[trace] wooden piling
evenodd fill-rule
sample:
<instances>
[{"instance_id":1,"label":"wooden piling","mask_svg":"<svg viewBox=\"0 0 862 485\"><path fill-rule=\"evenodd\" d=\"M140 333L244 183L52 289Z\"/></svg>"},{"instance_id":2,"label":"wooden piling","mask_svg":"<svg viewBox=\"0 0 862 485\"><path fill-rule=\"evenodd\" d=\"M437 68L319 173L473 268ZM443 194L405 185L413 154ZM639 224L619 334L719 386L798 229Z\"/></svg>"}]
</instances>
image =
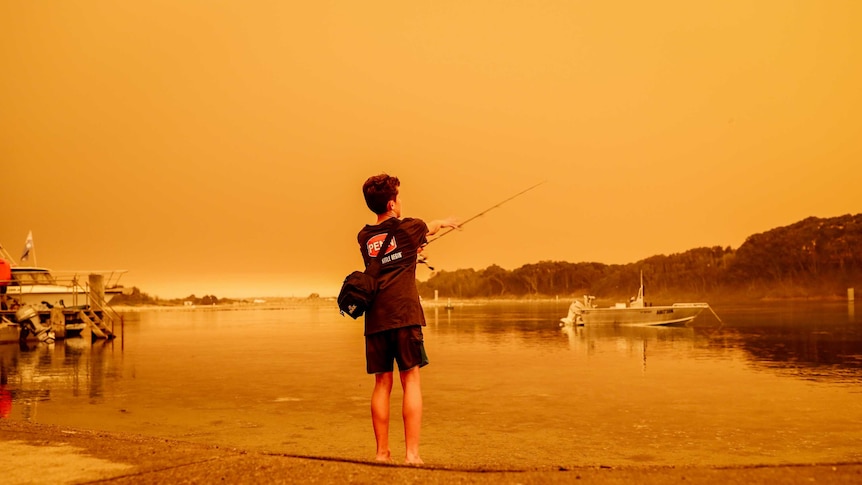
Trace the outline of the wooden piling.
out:
<instances>
[{"instance_id":1,"label":"wooden piling","mask_svg":"<svg viewBox=\"0 0 862 485\"><path fill-rule=\"evenodd\" d=\"M101 274L89 274L89 284L88 301L91 312L98 312L106 322L98 322L102 330L112 335L113 331L107 330L108 322L113 329L113 322L109 315L105 310L104 306L106 301L105 294L104 276Z\"/></svg>"},{"instance_id":2,"label":"wooden piling","mask_svg":"<svg viewBox=\"0 0 862 485\"><path fill-rule=\"evenodd\" d=\"M100 274L89 274L89 282L88 303L91 309L95 311L103 311L102 304L105 299L104 277Z\"/></svg>"},{"instance_id":3,"label":"wooden piling","mask_svg":"<svg viewBox=\"0 0 862 485\"><path fill-rule=\"evenodd\" d=\"M66 333L66 326L65 317L62 308L58 307L53 307L50 311L50 324L51 328L54 332L56 339L65 339Z\"/></svg>"}]
</instances>

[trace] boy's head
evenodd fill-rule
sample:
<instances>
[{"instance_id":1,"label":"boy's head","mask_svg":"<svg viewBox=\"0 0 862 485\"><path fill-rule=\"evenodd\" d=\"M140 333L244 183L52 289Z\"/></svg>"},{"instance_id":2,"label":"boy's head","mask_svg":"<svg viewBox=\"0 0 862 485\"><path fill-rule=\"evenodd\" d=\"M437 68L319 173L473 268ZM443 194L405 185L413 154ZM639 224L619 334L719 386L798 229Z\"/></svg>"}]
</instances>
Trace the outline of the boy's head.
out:
<instances>
[{"instance_id":1,"label":"boy's head","mask_svg":"<svg viewBox=\"0 0 862 485\"><path fill-rule=\"evenodd\" d=\"M368 178L363 185L363 192L367 206L376 214L380 215L392 210L396 212L396 217L400 217L400 206L398 198L400 182L398 178L384 173Z\"/></svg>"}]
</instances>

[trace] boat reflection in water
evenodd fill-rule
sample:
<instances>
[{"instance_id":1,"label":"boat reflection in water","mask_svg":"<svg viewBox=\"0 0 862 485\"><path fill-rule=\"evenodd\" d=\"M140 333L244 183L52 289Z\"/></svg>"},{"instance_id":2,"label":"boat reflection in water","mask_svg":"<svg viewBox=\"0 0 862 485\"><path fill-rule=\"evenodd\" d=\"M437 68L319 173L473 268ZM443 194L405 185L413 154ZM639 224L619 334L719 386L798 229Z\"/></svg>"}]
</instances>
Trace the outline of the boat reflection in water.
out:
<instances>
[{"instance_id":1,"label":"boat reflection in water","mask_svg":"<svg viewBox=\"0 0 862 485\"><path fill-rule=\"evenodd\" d=\"M790 307L765 305L730 307L722 310L723 321L711 318L684 326L632 326L628 325L562 326L562 332L567 336L571 350L584 348L594 353L599 346L611 344L619 348L642 348L645 361L649 341L678 350L697 352L705 358L731 354L741 355L752 367L802 379L835 383L862 383L862 325L856 321L854 302L847 305L846 321L841 319L841 305L818 303L796 304Z\"/></svg>"},{"instance_id":2,"label":"boat reflection in water","mask_svg":"<svg viewBox=\"0 0 862 485\"><path fill-rule=\"evenodd\" d=\"M42 420L38 413L40 404L52 402L52 394L57 391L81 398L98 399L102 397L105 379L112 373L113 362L104 355L114 350L114 341L94 340L87 334L86 338L80 337L68 339L49 344L30 341L0 344L0 402L0 417L10 417L14 411L15 415L25 420ZM58 416L48 418L53 422Z\"/></svg>"}]
</instances>

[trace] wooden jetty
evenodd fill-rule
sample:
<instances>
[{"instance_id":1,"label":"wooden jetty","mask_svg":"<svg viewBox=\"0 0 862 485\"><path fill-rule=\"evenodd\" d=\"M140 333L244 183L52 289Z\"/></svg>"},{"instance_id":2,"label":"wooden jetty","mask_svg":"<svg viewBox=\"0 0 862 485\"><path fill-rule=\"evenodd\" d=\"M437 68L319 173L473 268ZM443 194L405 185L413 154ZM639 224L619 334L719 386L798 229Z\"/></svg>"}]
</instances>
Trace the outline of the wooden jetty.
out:
<instances>
[{"instance_id":1,"label":"wooden jetty","mask_svg":"<svg viewBox=\"0 0 862 485\"><path fill-rule=\"evenodd\" d=\"M99 274L89 274L88 304L80 306L64 307L59 306L35 308L31 306L20 307L7 299L7 309L0 311L0 343L20 341L23 334L24 339L46 341L81 336L88 328L93 339L111 339L115 337L114 327L116 322L122 323L122 318L105 300L103 275ZM27 307L27 311L21 310Z\"/></svg>"}]
</instances>

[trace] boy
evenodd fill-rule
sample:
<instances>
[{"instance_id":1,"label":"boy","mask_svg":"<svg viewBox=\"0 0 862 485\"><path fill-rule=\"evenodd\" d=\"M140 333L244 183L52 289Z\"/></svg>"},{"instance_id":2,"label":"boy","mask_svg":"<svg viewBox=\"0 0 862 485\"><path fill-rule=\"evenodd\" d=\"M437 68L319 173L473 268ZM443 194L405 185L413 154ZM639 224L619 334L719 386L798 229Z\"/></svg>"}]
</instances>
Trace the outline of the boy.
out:
<instances>
[{"instance_id":1,"label":"boy","mask_svg":"<svg viewBox=\"0 0 862 485\"><path fill-rule=\"evenodd\" d=\"M402 410L405 431L406 453L405 462L409 464L423 464L418 451L419 445L422 411L422 400L419 369L429 363L424 348L422 327L426 324L416 285L416 272L417 256L427 242L426 236L435 234L442 227L458 227L453 219L433 221L427 224L420 219L408 218L401 220L402 208L399 191L400 179L384 174L368 178L363 186L363 192L368 208L377 215L376 224L365 226L357 235L365 266L382 251L381 268L378 276L379 290L375 300L365 314L365 332L367 372L376 376L371 401L372 422L377 445L376 457L377 461L390 461L389 431L390 398L393 382L393 361L397 362L404 396ZM395 230L388 248L381 247L389 232Z\"/></svg>"}]
</instances>

